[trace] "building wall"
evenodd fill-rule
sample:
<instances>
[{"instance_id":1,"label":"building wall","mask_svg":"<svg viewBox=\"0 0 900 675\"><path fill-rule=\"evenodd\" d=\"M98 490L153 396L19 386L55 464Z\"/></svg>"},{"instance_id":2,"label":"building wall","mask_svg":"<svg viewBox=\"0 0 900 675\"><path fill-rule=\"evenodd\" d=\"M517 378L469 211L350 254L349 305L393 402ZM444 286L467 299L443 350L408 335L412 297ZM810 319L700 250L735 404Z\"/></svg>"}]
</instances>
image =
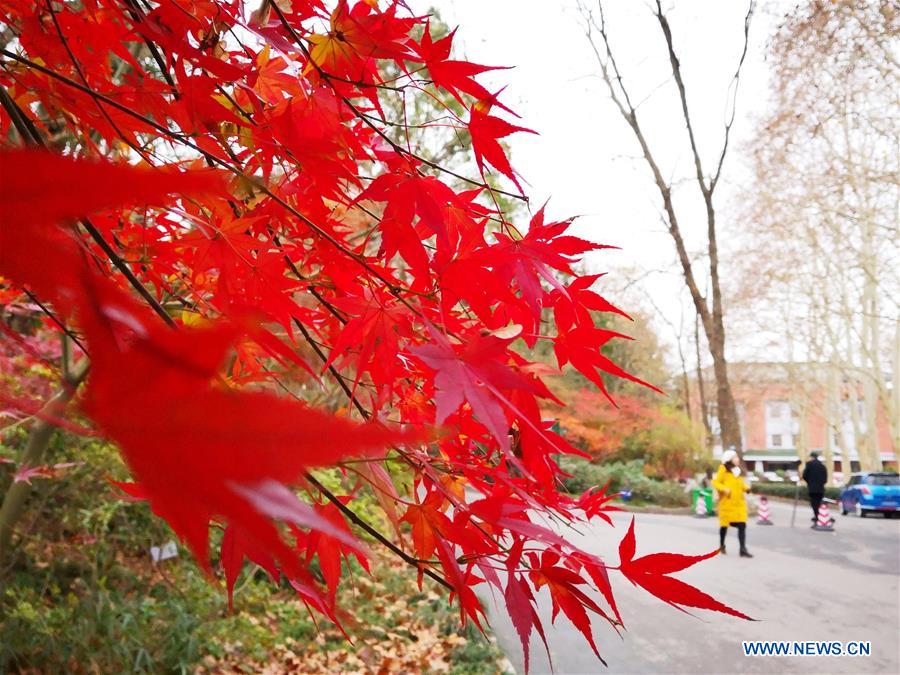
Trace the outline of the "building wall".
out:
<instances>
[{"instance_id":1,"label":"building wall","mask_svg":"<svg viewBox=\"0 0 900 675\"><path fill-rule=\"evenodd\" d=\"M826 381L822 374L825 367L818 364L796 364L792 367L816 369L816 377L805 378L802 396L806 410L802 409L797 389L787 383L785 364L756 364L743 363L730 365L730 379L740 418L745 452L762 451L773 453L780 448L785 456L797 456L800 443L805 436L806 452L814 450L823 451L826 446L828 431L824 414L826 397L825 386L816 386L816 381ZM877 408L877 447L884 460L896 462L897 449L892 447L890 428L883 407L879 404ZM856 459L851 420L846 401L844 405L846 446L850 449L850 460ZM698 387L695 379L692 383L692 414L701 424ZM714 388L711 372L704 379L708 402L714 404ZM771 413L771 404L775 402L782 402L782 417L774 418ZM772 444L772 431L781 432L783 442L777 447ZM720 456L722 449L717 438L713 450L715 456ZM794 402L790 417L786 417L793 396ZM712 420L714 437L717 433L716 422ZM833 444L834 451L838 451L837 445Z\"/></svg>"}]
</instances>

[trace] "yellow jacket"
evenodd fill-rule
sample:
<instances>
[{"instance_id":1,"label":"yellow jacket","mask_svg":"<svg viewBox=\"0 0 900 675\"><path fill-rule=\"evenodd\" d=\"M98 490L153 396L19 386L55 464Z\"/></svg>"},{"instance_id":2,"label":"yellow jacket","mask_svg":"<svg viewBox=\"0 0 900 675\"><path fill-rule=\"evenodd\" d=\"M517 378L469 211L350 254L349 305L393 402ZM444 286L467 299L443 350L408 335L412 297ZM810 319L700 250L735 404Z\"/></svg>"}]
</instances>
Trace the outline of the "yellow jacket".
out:
<instances>
[{"instance_id":1,"label":"yellow jacket","mask_svg":"<svg viewBox=\"0 0 900 675\"><path fill-rule=\"evenodd\" d=\"M727 526L732 523L747 522L747 507L745 497L747 487L743 478L735 476L724 465L720 465L712 484L718 492L719 498L718 511L720 526Z\"/></svg>"}]
</instances>

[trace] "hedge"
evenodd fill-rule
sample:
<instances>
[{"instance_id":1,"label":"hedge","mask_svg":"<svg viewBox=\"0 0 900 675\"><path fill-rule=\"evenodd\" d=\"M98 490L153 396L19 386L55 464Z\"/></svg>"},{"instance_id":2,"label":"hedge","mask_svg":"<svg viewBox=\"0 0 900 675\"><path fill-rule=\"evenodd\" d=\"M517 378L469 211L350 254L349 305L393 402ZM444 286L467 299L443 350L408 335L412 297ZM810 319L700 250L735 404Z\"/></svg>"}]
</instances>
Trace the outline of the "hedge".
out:
<instances>
[{"instance_id":1,"label":"hedge","mask_svg":"<svg viewBox=\"0 0 900 675\"><path fill-rule=\"evenodd\" d=\"M752 493L757 494L781 497L793 498L797 492L797 484L793 483L771 483L755 482L752 487ZM825 487L825 497L832 499L837 500L840 494L841 488L829 486ZM808 493L805 485L799 485L799 493L801 498L805 498Z\"/></svg>"},{"instance_id":2,"label":"hedge","mask_svg":"<svg viewBox=\"0 0 900 675\"><path fill-rule=\"evenodd\" d=\"M667 481L650 478L643 473L643 463L640 459L627 462L592 463L581 458L565 457L561 463L561 468L572 476L563 480L563 487L569 492L578 494L595 487L602 487L609 482L609 492L617 492L627 487L631 488L633 499L639 503L650 503L662 506L688 506L691 498L683 486L673 481Z\"/></svg>"}]
</instances>

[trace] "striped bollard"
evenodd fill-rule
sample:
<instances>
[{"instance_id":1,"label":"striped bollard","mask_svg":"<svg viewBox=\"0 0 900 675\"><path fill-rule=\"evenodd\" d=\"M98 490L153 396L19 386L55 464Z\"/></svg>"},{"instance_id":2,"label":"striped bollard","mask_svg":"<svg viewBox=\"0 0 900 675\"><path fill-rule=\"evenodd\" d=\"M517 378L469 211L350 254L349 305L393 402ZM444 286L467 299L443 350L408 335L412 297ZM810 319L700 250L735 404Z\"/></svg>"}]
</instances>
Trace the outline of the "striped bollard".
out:
<instances>
[{"instance_id":1,"label":"striped bollard","mask_svg":"<svg viewBox=\"0 0 900 675\"><path fill-rule=\"evenodd\" d=\"M835 531L833 526L834 522L830 515L829 505L824 499L819 508L816 522L812 527L812 529L820 531Z\"/></svg>"},{"instance_id":2,"label":"striped bollard","mask_svg":"<svg viewBox=\"0 0 900 675\"><path fill-rule=\"evenodd\" d=\"M771 519L767 497L763 496L760 496L759 500L757 525L763 525L770 526L774 524Z\"/></svg>"}]
</instances>

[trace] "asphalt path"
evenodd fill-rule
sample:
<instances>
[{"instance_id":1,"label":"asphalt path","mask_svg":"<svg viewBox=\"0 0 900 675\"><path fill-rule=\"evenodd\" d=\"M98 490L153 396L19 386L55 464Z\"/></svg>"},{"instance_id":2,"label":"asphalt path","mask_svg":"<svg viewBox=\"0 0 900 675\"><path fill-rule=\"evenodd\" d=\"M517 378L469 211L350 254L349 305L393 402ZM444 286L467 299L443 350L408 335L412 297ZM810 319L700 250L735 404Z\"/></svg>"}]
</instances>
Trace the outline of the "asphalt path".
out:
<instances>
[{"instance_id":1,"label":"asphalt path","mask_svg":"<svg viewBox=\"0 0 900 675\"><path fill-rule=\"evenodd\" d=\"M755 558L740 559L735 530L729 531L728 552L675 575L755 619L754 623L702 610L689 616L657 600L616 573L610 575L626 628L621 638L607 624L595 621L595 639L608 667L602 665L573 625L561 614L551 626L551 603L548 593L539 594L539 613L545 625L555 674L606 673L900 673L900 520L873 516L865 519L837 514L834 533L810 530L811 510L801 502L793 529L790 525L792 505L770 501L774 527L748 524L748 546ZM700 554L718 546L717 520L681 515L638 513L636 517L637 556L660 551ZM871 641L871 656L743 656L742 641ZM586 549L616 564L618 543L633 515L615 514L616 529L600 524L566 535ZM506 612L486 599L496 637L518 673L525 673L521 644ZM548 673L552 670L540 638L532 634L530 673Z\"/></svg>"}]
</instances>

